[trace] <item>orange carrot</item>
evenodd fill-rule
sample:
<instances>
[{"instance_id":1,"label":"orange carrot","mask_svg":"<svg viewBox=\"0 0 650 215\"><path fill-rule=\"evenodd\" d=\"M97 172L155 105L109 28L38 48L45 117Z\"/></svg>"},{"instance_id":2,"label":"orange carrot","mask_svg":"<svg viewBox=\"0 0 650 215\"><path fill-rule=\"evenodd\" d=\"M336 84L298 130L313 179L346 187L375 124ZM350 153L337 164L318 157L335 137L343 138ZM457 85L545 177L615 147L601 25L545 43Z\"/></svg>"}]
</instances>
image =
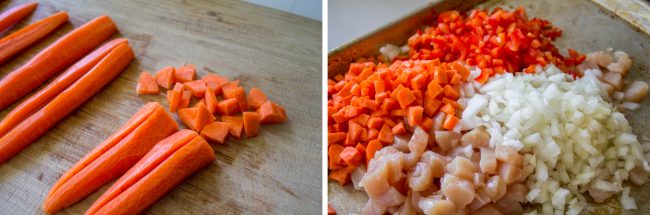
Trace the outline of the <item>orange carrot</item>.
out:
<instances>
[{"instance_id":1,"label":"orange carrot","mask_svg":"<svg viewBox=\"0 0 650 215\"><path fill-rule=\"evenodd\" d=\"M229 131L229 125L228 123L215 121L205 126L201 132L200 133L202 137L208 140L221 144L225 143L225 141L228 135Z\"/></svg>"},{"instance_id":2,"label":"orange carrot","mask_svg":"<svg viewBox=\"0 0 650 215\"><path fill-rule=\"evenodd\" d=\"M368 145L366 148L366 162L369 162L374 156L376 152L383 148L383 146L379 140L372 140L370 141L369 141Z\"/></svg>"},{"instance_id":3,"label":"orange carrot","mask_svg":"<svg viewBox=\"0 0 650 215\"><path fill-rule=\"evenodd\" d=\"M344 132L336 132L334 133L328 133L328 144L335 143L339 142L343 140L347 137L347 134Z\"/></svg>"},{"instance_id":4,"label":"orange carrot","mask_svg":"<svg viewBox=\"0 0 650 215\"><path fill-rule=\"evenodd\" d=\"M256 110L261 106L268 100L266 96L262 91L257 88L251 88L251 90L250 90L247 98L248 108L252 110Z\"/></svg>"},{"instance_id":5,"label":"orange carrot","mask_svg":"<svg viewBox=\"0 0 650 215\"><path fill-rule=\"evenodd\" d=\"M453 130L453 129L456 125L459 120L456 116L452 115L447 115L443 123L443 128L447 129L448 130Z\"/></svg>"},{"instance_id":6,"label":"orange carrot","mask_svg":"<svg viewBox=\"0 0 650 215\"><path fill-rule=\"evenodd\" d=\"M0 138L0 165L26 147L52 127L60 120L88 100L104 86L123 71L134 58L134 55L130 47L126 44L121 44L106 56L90 71L82 77L38 111L26 119L4 136Z\"/></svg>"},{"instance_id":7,"label":"orange carrot","mask_svg":"<svg viewBox=\"0 0 650 215\"><path fill-rule=\"evenodd\" d=\"M221 89L223 94L225 98L227 96L225 95L229 95L233 94L231 92L236 89L239 88L239 80L233 80L235 81L231 81L223 85Z\"/></svg>"},{"instance_id":8,"label":"orange carrot","mask_svg":"<svg viewBox=\"0 0 650 215\"><path fill-rule=\"evenodd\" d=\"M417 125L422 121L422 117L423 113L424 110L422 106L410 106L408 112L408 119L409 125L413 126Z\"/></svg>"},{"instance_id":9,"label":"orange carrot","mask_svg":"<svg viewBox=\"0 0 650 215\"><path fill-rule=\"evenodd\" d=\"M222 92L221 88L230 81L226 78L215 74L209 74L201 78L206 83L207 87L212 89L215 93L215 95L220 95Z\"/></svg>"},{"instance_id":10,"label":"orange carrot","mask_svg":"<svg viewBox=\"0 0 650 215\"><path fill-rule=\"evenodd\" d=\"M230 98L232 99L226 99L218 102L217 107L218 112L223 115L233 115L237 113L238 111L238 104L236 99L234 98Z\"/></svg>"},{"instance_id":11,"label":"orange carrot","mask_svg":"<svg viewBox=\"0 0 650 215\"><path fill-rule=\"evenodd\" d=\"M256 136L259 134L260 120L260 116L258 113L254 112L243 112L243 124L244 130L246 137L251 137Z\"/></svg>"},{"instance_id":12,"label":"orange carrot","mask_svg":"<svg viewBox=\"0 0 650 215\"><path fill-rule=\"evenodd\" d=\"M3 136L25 119L31 114L45 105L51 100L67 88L90 70L101 60L116 47L121 44L128 44L127 39L119 38L108 42L85 57L73 65L58 77L45 87L30 97L12 110L0 123L0 137Z\"/></svg>"},{"instance_id":13,"label":"orange carrot","mask_svg":"<svg viewBox=\"0 0 650 215\"><path fill-rule=\"evenodd\" d=\"M139 79L138 84L136 88L137 93L141 95L148 94L159 94L159 88L154 78L149 72L145 71L143 71L140 76Z\"/></svg>"},{"instance_id":14,"label":"orange carrot","mask_svg":"<svg viewBox=\"0 0 650 215\"><path fill-rule=\"evenodd\" d=\"M8 74L0 82L0 91L4 95L0 97L0 110L1 110L21 98L40 85L48 79L66 67L75 62L84 56L107 39L117 31L116 27L112 20L107 16L101 16L74 30L64 36L39 53L21 67Z\"/></svg>"},{"instance_id":15,"label":"orange carrot","mask_svg":"<svg viewBox=\"0 0 650 215\"><path fill-rule=\"evenodd\" d=\"M340 154L341 159L347 164L350 165L354 166L358 166L360 162L362 157L358 150L354 147L345 147L345 148Z\"/></svg>"},{"instance_id":16,"label":"orange carrot","mask_svg":"<svg viewBox=\"0 0 650 215\"><path fill-rule=\"evenodd\" d=\"M155 78L156 82L159 86L164 88L167 89L171 89L175 82L175 77L174 79L175 73L175 68L171 66L168 66L161 69L161 70L157 72Z\"/></svg>"},{"instance_id":17,"label":"orange carrot","mask_svg":"<svg viewBox=\"0 0 650 215\"><path fill-rule=\"evenodd\" d=\"M32 44L50 34L68 20L68 14L65 12L59 12L55 14L25 27L1 39L0 40L0 63L2 63L17 53L23 50Z\"/></svg>"},{"instance_id":18,"label":"orange carrot","mask_svg":"<svg viewBox=\"0 0 650 215\"><path fill-rule=\"evenodd\" d=\"M272 124L285 122L288 119L284 108L279 105L276 104L269 100L264 103L256 112L258 112L259 113L261 118L260 121L263 124Z\"/></svg>"},{"instance_id":19,"label":"orange carrot","mask_svg":"<svg viewBox=\"0 0 650 215\"><path fill-rule=\"evenodd\" d=\"M335 163L342 163L342 159L340 156L341 153L344 149L344 147L338 144L330 144L328 148L328 159Z\"/></svg>"},{"instance_id":20,"label":"orange carrot","mask_svg":"<svg viewBox=\"0 0 650 215\"><path fill-rule=\"evenodd\" d=\"M198 107L194 107L190 108L187 108L179 109L177 114L179 118L187 128L192 130L196 130L194 123L195 118L196 118Z\"/></svg>"},{"instance_id":21,"label":"orange carrot","mask_svg":"<svg viewBox=\"0 0 650 215\"><path fill-rule=\"evenodd\" d=\"M243 128L243 120L242 116L222 116L221 118L223 122L225 122L229 124L229 133L234 137L240 139Z\"/></svg>"},{"instance_id":22,"label":"orange carrot","mask_svg":"<svg viewBox=\"0 0 650 215\"><path fill-rule=\"evenodd\" d=\"M184 88L182 83L176 83L171 94L171 98L169 93L167 93L169 102L169 111L171 112L175 112L180 108L178 108L183 95L183 88Z\"/></svg>"},{"instance_id":23,"label":"orange carrot","mask_svg":"<svg viewBox=\"0 0 650 215\"><path fill-rule=\"evenodd\" d=\"M176 70L174 74L175 80L175 81L184 83L185 82L193 81L196 77L195 65L189 64L177 69Z\"/></svg>"},{"instance_id":24,"label":"orange carrot","mask_svg":"<svg viewBox=\"0 0 650 215\"><path fill-rule=\"evenodd\" d=\"M191 101L192 95L193 94L189 91L183 91L182 95L181 96L181 100L179 102L178 107L179 109L184 108L190 107L189 106Z\"/></svg>"},{"instance_id":25,"label":"orange carrot","mask_svg":"<svg viewBox=\"0 0 650 215\"><path fill-rule=\"evenodd\" d=\"M6 11L1 14L0 15L0 32L2 32L6 30L20 21L33 11L35 10L38 5L38 3L36 2L32 2L17 6Z\"/></svg>"},{"instance_id":26,"label":"orange carrot","mask_svg":"<svg viewBox=\"0 0 650 215\"><path fill-rule=\"evenodd\" d=\"M406 129L403 122L400 122L392 128L392 130L393 134L397 135L404 134L406 133Z\"/></svg>"},{"instance_id":27,"label":"orange carrot","mask_svg":"<svg viewBox=\"0 0 650 215\"><path fill-rule=\"evenodd\" d=\"M212 88L208 87L209 88L206 88L205 96L204 97L206 106L208 109L210 113L214 114L217 110L218 101L216 96Z\"/></svg>"},{"instance_id":28,"label":"orange carrot","mask_svg":"<svg viewBox=\"0 0 650 215\"><path fill-rule=\"evenodd\" d=\"M199 105L197 108L197 114L195 119L194 120L194 125L196 129L197 132L200 132L207 125L213 122L214 121L213 116L206 107L205 105Z\"/></svg>"},{"instance_id":29,"label":"orange carrot","mask_svg":"<svg viewBox=\"0 0 650 215\"><path fill-rule=\"evenodd\" d=\"M193 81L185 82L184 85L185 89L191 91L194 97L199 98L203 98L205 94L206 89L206 85L204 81L202 80L197 80Z\"/></svg>"},{"instance_id":30,"label":"orange carrot","mask_svg":"<svg viewBox=\"0 0 650 215\"><path fill-rule=\"evenodd\" d=\"M160 142L135 165L116 182L92 205L86 213L87 215L100 214L137 214L142 212L196 171L213 162L216 158L213 150L205 140L194 133L195 138L185 144L181 141L166 141L167 139Z\"/></svg>"},{"instance_id":31,"label":"orange carrot","mask_svg":"<svg viewBox=\"0 0 650 215\"><path fill-rule=\"evenodd\" d=\"M74 204L107 183L123 174L150 150L157 142L179 130L173 118L165 110L160 104L154 102L147 104L142 108L121 128L79 161L67 172L58 180L48 195L43 205L45 212L50 213L55 213Z\"/></svg>"},{"instance_id":32,"label":"orange carrot","mask_svg":"<svg viewBox=\"0 0 650 215\"><path fill-rule=\"evenodd\" d=\"M246 111L248 107L247 102L247 100L244 88L243 87L239 87L235 89L231 91L230 90L230 95L226 96L224 93L224 98L228 99L231 98L235 98L236 100L240 111Z\"/></svg>"}]
</instances>

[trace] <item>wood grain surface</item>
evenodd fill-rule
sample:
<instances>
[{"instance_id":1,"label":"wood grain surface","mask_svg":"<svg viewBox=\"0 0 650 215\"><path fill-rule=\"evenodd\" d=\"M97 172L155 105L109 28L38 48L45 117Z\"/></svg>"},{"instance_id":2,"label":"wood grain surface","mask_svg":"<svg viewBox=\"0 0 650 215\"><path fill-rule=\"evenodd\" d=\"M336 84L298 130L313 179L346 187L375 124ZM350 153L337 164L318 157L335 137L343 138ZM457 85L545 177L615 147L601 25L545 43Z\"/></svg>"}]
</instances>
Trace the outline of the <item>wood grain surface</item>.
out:
<instances>
[{"instance_id":1,"label":"wood grain surface","mask_svg":"<svg viewBox=\"0 0 650 215\"><path fill-rule=\"evenodd\" d=\"M0 167L0 214L43 214L41 206L46 194L64 172L129 119L144 103L155 100L166 106L164 94L156 96L139 96L134 92L141 70L155 71L167 65L179 66L185 63L196 64L199 75L217 73L233 79L239 79L246 89L255 86L265 91L270 99L284 106L290 120L284 124L263 126L260 137L239 140L229 139L225 145L212 145L218 158L215 162L192 176L146 211L147 214L315 214L321 211L321 22L238 1L130 0L105 1L99 0L81 1L41 1L35 13L8 32L2 32L1 37L21 27L59 11L67 11L70 16L70 23L0 67L0 76L4 76L24 63L32 56L72 29L102 14L111 16L120 30L119 36L127 38L138 58L122 74L88 102L70 115L37 141ZM81 214L111 185L107 185L84 200L65 210L60 214ZM21 0L0 1L0 11L27 2ZM0 112L0 117L4 117L14 105Z\"/></svg>"},{"instance_id":2,"label":"wood grain surface","mask_svg":"<svg viewBox=\"0 0 650 215\"><path fill-rule=\"evenodd\" d=\"M512 10L521 6L525 8L529 18L538 17L549 20L563 31L563 35L557 39L555 43L562 53L566 54L566 48L573 48L581 52L586 53L612 48L628 53L632 58L634 63L629 73L625 78L626 83L636 80L650 82L650 36L644 32L650 32L650 26L641 22L629 22L628 15L632 14L632 17L643 17L650 13L650 7L640 8L633 11L617 10L611 10L617 2L621 8L625 5L631 5L630 1L637 0L612 1L602 0L548 0L544 1L534 0L489 0L474 7L489 9L497 7ZM642 186L632 186L631 196L636 200L637 210L631 210L623 211L618 199L619 195L601 204L592 204L581 214L621 214L638 215L650 213L650 183L646 183ZM328 180L328 202L332 204L340 214L360 213L368 198L364 191L355 190L351 184L341 186L333 180ZM650 142L650 97L640 102L641 108L635 111L624 111L625 115L638 138L641 143ZM436 0L431 4L450 2L454 0ZM639 1L640 5L648 3ZM610 2L602 6L602 2ZM406 37L402 43L406 42Z\"/></svg>"}]
</instances>

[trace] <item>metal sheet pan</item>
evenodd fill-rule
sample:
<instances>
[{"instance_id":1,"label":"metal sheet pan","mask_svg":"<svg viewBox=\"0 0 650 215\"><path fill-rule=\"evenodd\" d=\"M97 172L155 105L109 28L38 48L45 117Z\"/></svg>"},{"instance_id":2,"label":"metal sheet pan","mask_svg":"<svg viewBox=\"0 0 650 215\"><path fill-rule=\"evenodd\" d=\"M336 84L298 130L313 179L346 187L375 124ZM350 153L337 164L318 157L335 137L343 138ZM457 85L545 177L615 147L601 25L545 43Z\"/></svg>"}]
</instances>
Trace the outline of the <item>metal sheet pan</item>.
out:
<instances>
[{"instance_id":1,"label":"metal sheet pan","mask_svg":"<svg viewBox=\"0 0 650 215\"><path fill-rule=\"evenodd\" d=\"M532 0L505 0L483 1L479 0L461 1L437 1L380 29L329 52L328 59L328 77L346 72L350 62L357 58L377 55L380 47L388 43L399 45L403 45L410 36L425 25L432 22L433 15L437 12L453 9L464 11L474 8L482 8L491 9L495 7L500 7L511 10L519 6L525 7L529 17L540 17L548 20L563 30L563 36L556 40L556 45L565 53L566 48L573 48L585 53L610 48L627 52L634 60L634 65L625 81L640 80L648 82L650 65L650 36L645 32L650 32L650 10L649 3L642 0L624 0L620 1L600 0L548 0L544 1ZM332 204L340 214L359 213L367 200L365 192L353 190L352 185L342 187L335 182L328 181L328 202ZM650 182L641 187L633 187L632 195L637 201L637 210L622 211L617 199L613 198L603 204L590 206L584 214L650 214ZM625 113L640 141L650 140L650 99L645 99L641 104L641 108L637 111Z\"/></svg>"}]
</instances>

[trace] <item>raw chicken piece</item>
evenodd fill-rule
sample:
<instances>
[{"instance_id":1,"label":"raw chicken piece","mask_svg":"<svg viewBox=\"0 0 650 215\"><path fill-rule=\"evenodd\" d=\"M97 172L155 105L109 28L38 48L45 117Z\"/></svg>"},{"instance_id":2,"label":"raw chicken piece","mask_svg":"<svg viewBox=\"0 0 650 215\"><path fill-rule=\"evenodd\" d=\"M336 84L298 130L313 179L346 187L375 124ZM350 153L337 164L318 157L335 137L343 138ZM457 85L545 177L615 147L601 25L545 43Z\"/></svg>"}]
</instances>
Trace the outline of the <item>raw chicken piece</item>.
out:
<instances>
[{"instance_id":1,"label":"raw chicken piece","mask_svg":"<svg viewBox=\"0 0 650 215\"><path fill-rule=\"evenodd\" d=\"M483 147L487 147L489 141L490 135L481 127L482 128L477 128L472 130L468 132L462 136L461 141L462 145L466 145L470 144L475 148L477 149Z\"/></svg>"},{"instance_id":2,"label":"raw chicken piece","mask_svg":"<svg viewBox=\"0 0 650 215\"><path fill-rule=\"evenodd\" d=\"M619 73L625 76L629 70L633 63L630 57L624 52L620 51L616 51L617 52L614 52L615 57L616 55L617 61L612 63L607 66L608 71Z\"/></svg>"},{"instance_id":3,"label":"raw chicken piece","mask_svg":"<svg viewBox=\"0 0 650 215\"><path fill-rule=\"evenodd\" d=\"M443 194L459 208L463 208L467 205L472 202L475 196L475 191L473 183L468 180L460 178L450 174L446 174L443 178L442 186L442 190Z\"/></svg>"},{"instance_id":4,"label":"raw chicken piece","mask_svg":"<svg viewBox=\"0 0 650 215\"><path fill-rule=\"evenodd\" d=\"M417 214L415 206L412 203L412 191L409 191L405 200L404 199L404 204L401 205L396 214L399 215L415 215Z\"/></svg>"},{"instance_id":5,"label":"raw chicken piece","mask_svg":"<svg viewBox=\"0 0 650 215\"><path fill-rule=\"evenodd\" d=\"M410 153L414 153L418 156L422 154L425 150L427 146L427 142L429 137L428 133L419 126L416 126L412 136L409 142L408 141L408 146Z\"/></svg>"},{"instance_id":6,"label":"raw chicken piece","mask_svg":"<svg viewBox=\"0 0 650 215\"><path fill-rule=\"evenodd\" d=\"M405 198L402 194L393 187L391 187L388 191L381 195L374 198L372 199L379 205L383 205L387 207L399 206L400 205L404 202Z\"/></svg>"},{"instance_id":7,"label":"raw chicken piece","mask_svg":"<svg viewBox=\"0 0 650 215\"><path fill-rule=\"evenodd\" d=\"M473 163L465 157L457 156L452 161L452 162L447 165L447 172L452 174L458 177L463 178L469 180L473 180L473 175L476 171Z\"/></svg>"},{"instance_id":8,"label":"raw chicken piece","mask_svg":"<svg viewBox=\"0 0 650 215\"><path fill-rule=\"evenodd\" d=\"M612 63L613 59L613 58L610 54L603 51L596 51L598 52L587 53L585 61L588 62L593 63L598 65L602 67L606 67Z\"/></svg>"},{"instance_id":9,"label":"raw chicken piece","mask_svg":"<svg viewBox=\"0 0 650 215\"><path fill-rule=\"evenodd\" d=\"M480 168L483 173L494 174L498 173L497 172L497 162L494 150L490 148L484 147L482 147L480 151L481 155L480 164Z\"/></svg>"},{"instance_id":10,"label":"raw chicken piece","mask_svg":"<svg viewBox=\"0 0 650 215\"><path fill-rule=\"evenodd\" d=\"M500 211L491 205L487 205L483 207L482 207L473 213L475 215L504 215Z\"/></svg>"},{"instance_id":11,"label":"raw chicken piece","mask_svg":"<svg viewBox=\"0 0 650 215\"><path fill-rule=\"evenodd\" d=\"M614 193L614 192L605 191L597 189L592 186L590 186L588 190L588 192L589 194L596 203L601 203L610 198Z\"/></svg>"},{"instance_id":12,"label":"raw chicken piece","mask_svg":"<svg viewBox=\"0 0 650 215\"><path fill-rule=\"evenodd\" d=\"M628 84L624 92L624 100L626 101L635 102L639 102L641 101L646 97L648 90L649 87L647 83L642 81L635 81L629 84Z\"/></svg>"},{"instance_id":13,"label":"raw chicken piece","mask_svg":"<svg viewBox=\"0 0 650 215\"><path fill-rule=\"evenodd\" d=\"M628 178L633 184L638 185L643 185L648 179L648 172L644 170L643 166L638 164L629 172L629 178Z\"/></svg>"},{"instance_id":14,"label":"raw chicken piece","mask_svg":"<svg viewBox=\"0 0 650 215\"><path fill-rule=\"evenodd\" d=\"M520 174L522 173L522 169L512 164L505 162L499 162L499 174L502 179L508 184L512 184L520 179Z\"/></svg>"},{"instance_id":15,"label":"raw chicken piece","mask_svg":"<svg viewBox=\"0 0 650 215\"><path fill-rule=\"evenodd\" d=\"M519 202L524 202L526 197L527 192L528 192L527 188L524 184L518 183L514 183L516 184L512 184L507 187L507 191L505 195L509 196L509 198L515 200Z\"/></svg>"},{"instance_id":16,"label":"raw chicken piece","mask_svg":"<svg viewBox=\"0 0 650 215\"><path fill-rule=\"evenodd\" d=\"M623 88L624 84L622 73L615 72L611 72L611 71L605 73L602 78L602 81L613 86L615 89L616 90L620 90Z\"/></svg>"},{"instance_id":17,"label":"raw chicken piece","mask_svg":"<svg viewBox=\"0 0 650 215\"><path fill-rule=\"evenodd\" d=\"M433 178L432 169L429 163L423 162L422 161L417 163L415 167L408 173L407 178L409 187L414 191L423 191L430 188L433 184Z\"/></svg>"},{"instance_id":18,"label":"raw chicken piece","mask_svg":"<svg viewBox=\"0 0 650 215\"><path fill-rule=\"evenodd\" d=\"M394 135L394 141L392 145L391 146L402 152L407 153L409 152L408 144L410 137L411 136L407 135L403 134L405 135Z\"/></svg>"},{"instance_id":19,"label":"raw chicken piece","mask_svg":"<svg viewBox=\"0 0 650 215\"><path fill-rule=\"evenodd\" d=\"M519 202L506 196L504 196L494 204L495 207L504 214L507 215L519 215L523 213L524 212L523 208Z\"/></svg>"},{"instance_id":20,"label":"raw chicken piece","mask_svg":"<svg viewBox=\"0 0 650 215\"><path fill-rule=\"evenodd\" d=\"M514 165L521 168L523 166L523 162L522 158L513 147L498 145L497 146L495 150L495 155L498 160L504 162Z\"/></svg>"},{"instance_id":21,"label":"raw chicken piece","mask_svg":"<svg viewBox=\"0 0 650 215\"><path fill-rule=\"evenodd\" d=\"M385 213L386 209L387 208L383 206L378 204L372 199L370 199L364 206L362 210L362 214L365 215L382 215Z\"/></svg>"},{"instance_id":22,"label":"raw chicken piece","mask_svg":"<svg viewBox=\"0 0 650 215\"><path fill-rule=\"evenodd\" d=\"M437 130L435 132L435 137L437 145L445 152L450 150L459 144L459 142L462 136L461 134L453 131L449 131Z\"/></svg>"},{"instance_id":23,"label":"raw chicken piece","mask_svg":"<svg viewBox=\"0 0 650 215\"><path fill-rule=\"evenodd\" d=\"M452 214L456 211L456 207L452 201L444 199L440 199L440 197L426 197L428 198L424 198L419 201L419 206L423 211L425 214L430 215L443 215Z\"/></svg>"},{"instance_id":24,"label":"raw chicken piece","mask_svg":"<svg viewBox=\"0 0 650 215\"><path fill-rule=\"evenodd\" d=\"M432 176L436 178L439 178L443 176L445 171L445 167L447 163L443 156L431 151L426 151L422 156L422 161L427 163L430 165L432 172Z\"/></svg>"},{"instance_id":25,"label":"raw chicken piece","mask_svg":"<svg viewBox=\"0 0 650 215\"><path fill-rule=\"evenodd\" d=\"M488 196L492 201L493 202L495 202L504 196L506 193L507 186L505 181L499 176L492 176L488 181L487 185L486 192Z\"/></svg>"}]
</instances>

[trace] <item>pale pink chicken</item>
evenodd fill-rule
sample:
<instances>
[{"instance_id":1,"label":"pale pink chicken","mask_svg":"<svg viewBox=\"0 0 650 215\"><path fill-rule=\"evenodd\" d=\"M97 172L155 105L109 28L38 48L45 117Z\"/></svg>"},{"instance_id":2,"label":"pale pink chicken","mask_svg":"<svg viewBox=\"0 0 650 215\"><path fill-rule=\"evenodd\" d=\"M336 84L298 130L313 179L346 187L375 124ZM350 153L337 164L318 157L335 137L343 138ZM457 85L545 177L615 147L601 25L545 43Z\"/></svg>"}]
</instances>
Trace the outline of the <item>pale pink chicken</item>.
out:
<instances>
[{"instance_id":1,"label":"pale pink chicken","mask_svg":"<svg viewBox=\"0 0 650 215\"><path fill-rule=\"evenodd\" d=\"M463 208L467 205L472 202L475 196L475 190L474 185L471 181L461 178L455 176L450 174L446 174L443 177L442 187L441 189L443 193L450 201L454 202L454 205L459 208Z\"/></svg>"},{"instance_id":2,"label":"pale pink chicken","mask_svg":"<svg viewBox=\"0 0 650 215\"><path fill-rule=\"evenodd\" d=\"M647 83L643 81L634 81L626 86L626 88L624 92L624 100L626 101L635 102L639 102L643 100L646 96L648 92L649 87Z\"/></svg>"},{"instance_id":3,"label":"pale pink chicken","mask_svg":"<svg viewBox=\"0 0 650 215\"><path fill-rule=\"evenodd\" d=\"M481 155L480 164L480 168L483 173L494 174L498 173L497 172L497 162L494 150L490 148L484 147L483 146L480 150Z\"/></svg>"},{"instance_id":4,"label":"pale pink chicken","mask_svg":"<svg viewBox=\"0 0 650 215\"><path fill-rule=\"evenodd\" d=\"M464 134L461 139L462 145L466 145L470 144L475 148L477 149L483 147L487 147L489 142L490 137L489 133L487 133L482 127L480 128L474 129Z\"/></svg>"},{"instance_id":5,"label":"pale pink chicken","mask_svg":"<svg viewBox=\"0 0 650 215\"><path fill-rule=\"evenodd\" d=\"M612 71L604 73L604 74L602 78L602 81L613 86L615 90L619 91L619 90L623 89L624 85L623 77L621 73L615 72L610 72Z\"/></svg>"},{"instance_id":6,"label":"pale pink chicken","mask_svg":"<svg viewBox=\"0 0 650 215\"><path fill-rule=\"evenodd\" d=\"M507 162L499 162L499 174L500 176L507 184L511 184L519 180L521 176L519 175L523 173L521 168Z\"/></svg>"},{"instance_id":7,"label":"pale pink chicken","mask_svg":"<svg viewBox=\"0 0 650 215\"><path fill-rule=\"evenodd\" d=\"M606 51L595 51L597 52L587 53L585 61L588 62L593 63L597 65L602 67L606 67L612 63L613 59L613 58L610 54L605 52Z\"/></svg>"},{"instance_id":8,"label":"pale pink chicken","mask_svg":"<svg viewBox=\"0 0 650 215\"><path fill-rule=\"evenodd\" d=\"M497 201L506 194L506 192L507 186L505 181L499 176L492 176L488 181L486 191L488 196L492 202L496 202Z\"/></svg>"},{"instance_id":9,"label":"pale pink chicken","mask_svg":"<svg viewBox=\"0 0 650 215\"><path fill-rule=\"evenodd\" d=\"M495 155L497 159L497 160L511 164L516 166L517 167L521 167L523 166L523 162L522 158L517 152L514 148L507 146L497 145L495 151Z\"/></svg>"},{"instance_id":10,"label":"pale pink chicken","mask_svg":"<svg viewBox=\"0 0 650 215\"><path fill-rule=\"evenodd\" d=\"M648 172L644 170L643 165L638 164L629 172L629 176L628 178L633 184L638 185L643 185L648 179Z\"/></svg>"},{"instance_id":11,"label":"pale pink chicken","mask_svg":"<svg viewBox=\"0 0 650 215\"><path fill-rule=\"evenodd\" d=\"M435 132L435 136L436 142L438 146L442 151L446 152L458 145L462 136L461 134L453 131L436 130Z\"/></svg>"},{"instance_id":12,"label":"pale pink chicken","mask_svg":"<svg viewBox=\"0 0 650 215\"><path fill-rule=\"evenodd\" d=\"M491 205L486 205L477 210L472 214L476 215L504 215L498 209Z\"/></svg>"},{"instance_id":13,"label":"pale pink chicken","mask_svg":"<svg viewBox=\"0 0 650 215\"><path fill-rule=\"evenodd\" d=\"M456 208L455 203L451 201L446 199L442 199L439 197L429 197L425 198L422 198L419 202L419 206L422 210L424 214L431 215L445 215L452 214L456 212Z\"/></svg>"},{"instance_id":14,"label":"pale pink chicken","mask_svg":"<svg viewBox=\"0 0 650 215\"><path fill-rule=\"evenodd\" d=\"M447 166L447 172L461 178L469 180L473 180L474 172L476 172L474 164L468 159L464 157L458 156L457 155Z\"/></svg>"},{"instance_id":15,"label":"pale pink chicken","mask_svg":"<svg viewBox=\"0 0 650 215\"><path fill-rule=\"evenodd\" d=\"M615 51L614 54L616 58L616 62L610 63L610 64L606 66L609 71L619 73L625 76L631 67L633 63L630 57L624 52L620 51Z\"/></svg>"}]
</instances>

